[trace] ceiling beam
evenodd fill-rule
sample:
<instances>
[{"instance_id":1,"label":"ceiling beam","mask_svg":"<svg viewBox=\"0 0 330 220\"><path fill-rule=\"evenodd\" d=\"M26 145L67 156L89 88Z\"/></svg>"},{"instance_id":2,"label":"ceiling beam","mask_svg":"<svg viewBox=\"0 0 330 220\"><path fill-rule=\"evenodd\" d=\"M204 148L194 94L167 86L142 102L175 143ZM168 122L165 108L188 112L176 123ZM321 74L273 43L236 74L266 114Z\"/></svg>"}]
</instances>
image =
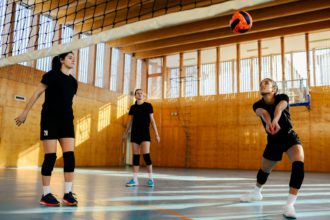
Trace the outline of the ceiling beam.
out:
<instances>
[{"instance_id":1,"label":"ceiling beam","mask_svg":"<svg viewBox=\"0 0 330 220\"><path fill-rule=\"evenodd\" d=\"M160 49L166 47L168 47L185 44L223 38L231 36L236 36L232 32L229 27L193 34L181 36L165 39L144 43L129 46L121 48L122 51L126 53L134 53L151 50ZM330 5L329 8L311 12L283 17L264 21L256 22L253 24L253 28L248 32L253 33L269 30L305 24L319 21L328 20L330 19Z\"/></svg>"},{"instance_id":2,"label":"ceiling beam","mask_svg":"<svg viewBox=\"0 0 330 220\"><path fill-rule=\"evenodd\" d=\"M44 13L49 14L50 11L51 13L52 14L56 14L59 9L64 8L71 7L79 2L75 0L49 0L51 1L47 1L39 2L35 3L33 13L35 14Z\"/></svg>"},{"instance_id":3,"label":"ceiling beam","mask_svg":"<svg viewBox=\"0 0 330 220\"><path fill-rule=\"evenodd\" d=\"M195 5L194 1L182 1L182 9L180 5L180 1L174 1L162 0L163 4L158 0L157 5L153 5L153 1L146 2L141 9L141 4L135 4L128 8L124 8L120 10L115 13L113 10L108 10L108 5L105 14L104 12L104 7L97 7L95 14L98 18L91 19L94 12L94 8L89 10L84 14L82 11L80 17L77 13L76 19L73 15L67 18L67 22L72 23L73 19L76 21L82 20L83 17L85 20L83 24L78 24L76 28L78 31L85 32L92 30L99 29L106 30L123 25L127 23L139 21L163 15L167 13L172 13L184 10L188 10L197 7L201 7L210 4L210 0L198 0ZM213 0L212 3L213 4L226 1L228 0ZM169 2L168 7L165 7L167 1ZM112 9L115 7L110 7Z\"/></svg>"},{"instance_id":4,"label":"ceiling beam","mask_svg":"<svg viewBox=\"0 0 330 220\"><path fill-rule=\"evenodd\" d=\"M189 34L212 30L227 27L231 16L227 14L227 16L218 17L200 21L160 29L146 32L108 42L109 45L113 47L121 47L139 43L142 43L156 40L173 37ZM273 18L287 16L311 11L318 10L329 7L330 1L328 0L306 0L300 1L290 2L286 4L277 5L267 8L262 8L249 11L253 18L254 22L265 20Z\"/></svg>"},{"instance_id":5,"label":"ceiling beam","mask_svg":"<svg viewBox=\"0 0 330 220\"><path fill-rule=\"evenodd\" d=\"M205 41L204 42L187 44L179 46L165 48L157 50L150 51L138 53L135 54L135 57L139 59L145 58L160 57L160 56L172 54L187 51L200 49L219 46L221 45L232 44L240 42L244 42L268 38L293 34L298 33L304 33L317 30L330 29L329 25L330 19L325 21L317 22L308 24L290 27L283 28L248 34L239 35L237 36L220 39Z\"/></svg>"},{"instance_id":6,"label":"ceiling beam","mask_svg":"<svg viewBox=\"0 0 330 220\"><path fill-rule=\"evenodd\" d=\"M88 18L98 17L103 19L105 15L117 12L117 13L128 7L133 7L137 5L140 5L141 1L142 0L130 0L132 1L127 0L121 1L123 0L117 0L113 1L101 0L103 1L99 1L92 5L90 4L85 6L85 3L81 4L81 6L77 8L78 9L73 8L67 11L64 10L59 13L59 23L65 23L63 22L71 23L75 23L80 22L83 20L90 19ZM143 0L142 4L143 4L151 0ZM66 17L64 16L67 15Z\"/></svg>"}]
</instances>

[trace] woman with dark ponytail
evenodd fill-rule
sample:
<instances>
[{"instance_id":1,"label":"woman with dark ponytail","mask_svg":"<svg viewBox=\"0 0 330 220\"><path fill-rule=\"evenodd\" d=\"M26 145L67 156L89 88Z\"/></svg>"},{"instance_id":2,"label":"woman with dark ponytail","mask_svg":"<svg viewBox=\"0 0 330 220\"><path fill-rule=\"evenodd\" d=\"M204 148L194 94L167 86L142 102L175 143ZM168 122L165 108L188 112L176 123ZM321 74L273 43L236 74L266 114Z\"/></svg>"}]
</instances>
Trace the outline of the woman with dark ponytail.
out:
<instances>
[{"instance_id":1,"label":"woman with dark ponytail","mask_svg":"<svg viewBox=\"0 0 330 220\"><path fill-rule=\"evenodd\" d=\"M72 71L75 65L75 58L73 52L67 52L54 57L52 61L52 69L43 75L41 82L30 99L22 113L15 119L17 127L24 123L30 110L39 97L45 92L45 99L41 113L41 120L40 139L42 140L45 154L41 170L43 189L43 194L39 203L46 206L59 206L60 202L56 198L51 192L50 187L50 182L51 176L56 160L57 141L59 141L63 152L64 168L65 190L63 198L63 204L75 207L78 203L72 192L72 188L73 174L75 166L74 147L74 129L73 118L74 120L72 105L73 98L77 91L78 85Z\"/></svg>"}]
</instances>

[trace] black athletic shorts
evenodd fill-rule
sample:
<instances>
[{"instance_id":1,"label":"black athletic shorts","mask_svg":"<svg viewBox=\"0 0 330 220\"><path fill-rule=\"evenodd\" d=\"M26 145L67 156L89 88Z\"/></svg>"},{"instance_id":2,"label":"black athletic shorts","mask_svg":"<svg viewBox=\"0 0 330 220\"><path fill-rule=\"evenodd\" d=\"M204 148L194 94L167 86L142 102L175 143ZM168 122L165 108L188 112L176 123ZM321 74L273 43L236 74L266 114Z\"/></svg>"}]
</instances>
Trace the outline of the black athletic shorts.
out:
<instances>
[{"instance_id":1,"label":"black athletic shorts","mask_svg":"<svg viewBox=\"0 0 330 220\"><path fill-rule=\"evenodd\" d=\"M296 132L292 130L288 130L290 131L279 131L279 133L273 136L268 134L267 139L268 143L267 144L263 154L263 157L269 160L276 161L281 161L283 153L285 152L291 147L298 144L301 145L301 142Z\"/></svg>"},{"instance_id":2,"label":"black athletic shorts","mask_svg":"<svg viewBox=\"0 0 330 220\"><path fill-rule=\"evenodd\" d=\"M144 141L148 141L150 142L151 140L150 135L149 128L145 128L147 129L143 129L135 130L137 131L132 130L131 137L131 142L134 143L138 144L139 145Z\"/></svg>"},{"instance_id":3,"label":"black athletic shorts","mask_svg":"<svg viewBox=\"0 0 330 220\"><path fill-rule=\"evenodd\" d=\"M51 115L43 114L42 113L41 118L40 140L47 140L65 138L74 138L74 127L73 116L69 115L70 116L57 116Z\"/></svg>"}]
</instances>

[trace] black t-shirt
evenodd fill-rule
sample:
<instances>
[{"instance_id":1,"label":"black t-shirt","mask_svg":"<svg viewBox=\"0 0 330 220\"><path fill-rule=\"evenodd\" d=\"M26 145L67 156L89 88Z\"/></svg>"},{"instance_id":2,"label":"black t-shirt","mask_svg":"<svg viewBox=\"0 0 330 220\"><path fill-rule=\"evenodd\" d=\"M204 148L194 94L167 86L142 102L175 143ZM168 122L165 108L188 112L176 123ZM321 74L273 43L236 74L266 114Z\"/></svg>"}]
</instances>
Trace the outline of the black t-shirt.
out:
<instances>
[{"instance_id":1,"label":"black t-shirt","mask_svg":"<svg viewBox=\"0 0 330 220\"><path fill-rule=\"evenodd\" d=\"M60 71L56 71L52 70L43 75L41 82L47 86L45 93L45 100L43 106L42 113L45 114L60 115L73 114L72 105L73 98L77 91L78 85L77 80L71 75L66 75Z\"/></svg>"},{"instance_id":2,"label":"black t-shirt","mask_svg":"<svg viewBox=\"0 0 330 220\"><path fill-rule=\"evenodd\" d=\"M271 118L272 121L274 117L274 112L277 105L281 100L287 101L288 105L286 109L283 110L278 123L281 128L282 131L288 131L292 129L292 124L289 111L289 97L285 94L277 94L279 95L275 95L275 102L272 104L266 104L263 99L261 99L253 104L253 109L255 112L257 108L261 108L267 111L269 114ZM263 124L265 128L266 124L261 118L261 120Z\"/></svg>"},{"instance_id":3,"label":"black t-shirt","mask_svg":"<svg viewBox=\"0 0 330 220\"><path fill-rule=\"evenodd\" d=\"M138 130L142 130L149 129L150 123L150 114L153 113L153 108L151 104L150 103L144 102L144 103L140 105L136 104L132 105L129 111L129 115L133 116L132 129L132 133L138 131Z\"/></svg>"}]
</instances>

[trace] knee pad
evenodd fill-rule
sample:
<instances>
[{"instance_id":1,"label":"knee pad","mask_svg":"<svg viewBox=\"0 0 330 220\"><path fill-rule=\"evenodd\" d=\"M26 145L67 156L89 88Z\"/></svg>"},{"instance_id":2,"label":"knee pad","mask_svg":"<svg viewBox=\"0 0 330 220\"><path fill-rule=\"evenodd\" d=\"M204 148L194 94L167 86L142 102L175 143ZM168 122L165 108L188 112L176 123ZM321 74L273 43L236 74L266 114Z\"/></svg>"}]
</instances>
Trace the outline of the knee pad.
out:
<instances>
[{"instance_id":1,"label":"knee pad","mask_svg":"<svg viewBox=\"0 0 330 220\"><path fill-rule=\"evenodd\" d=\"M133 154L133 166L139 166L140 162L140 154Z\"/></svg>"},{"instance_id":2,"label":"knee pad","mask_svg":"<svg viewBox=\"0 0 330 220\"><path fill-rule=\"evenodd\" d=\"M292 168L290 182L289 186L296 189L300 189L301 186L304 178L304 163L301 161L294 161L292 164Z\"/></svg>"},{"instance_id":3,"label":"knee pad","mask_svg":"<svg viewBox=\"0 0 330 220\"><path fill-rule=\"evenodd\" d=\"M270 174L263 171L264 170L259 169L257 176L257 182L261 185L265 184L269 175Z\"/></svg>"},{"instance_id":4,"label":"knee pad","mask_svg":"<svg viewBox=\"0 0 330 220\"><path fill-rule=\"evenodd\" d=\"M145 163L147 166L152 165L152 162L150 157L150 153L146 154L143 154L143 156Z\"/></svg>"},{"instance_id":5,"label":"knee pad","mask_svg":"<svg viewBox=\"0 0 330 220\"><path fill-rule=\"evenodd\" d=\"M74 172L75 166L75 159L74 152L72 151L68 151L70 152L64 152L63 155L64 168L64 172Z\"/></svg>"},{"instance_id":6,"label":"knee pad","mask_svg":"<svg viewBox=\"0 0 330 220\"><path fill-rule=\"evenodd\" d=\"M41 174L44 176L51 176L56 160L57 156L56 158L56 153L48 153L44 155L44 159L41 170Z\"/></svg>"}]
</instances>

